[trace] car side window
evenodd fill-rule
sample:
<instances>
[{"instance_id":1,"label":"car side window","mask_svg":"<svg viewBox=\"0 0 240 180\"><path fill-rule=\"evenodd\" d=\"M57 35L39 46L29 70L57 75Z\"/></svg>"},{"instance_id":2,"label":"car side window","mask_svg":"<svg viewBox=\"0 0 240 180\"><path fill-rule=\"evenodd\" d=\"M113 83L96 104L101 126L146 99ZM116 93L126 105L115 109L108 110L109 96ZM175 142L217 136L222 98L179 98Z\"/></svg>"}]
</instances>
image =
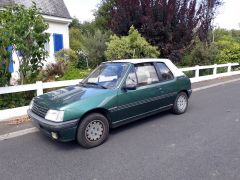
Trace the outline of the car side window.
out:
<instances>
[{"instance_id":1,"label":"car side window","mask_svg":"<svg viewBox=\"0 0 240 180\"><path fill-rule=\"evenodd\" d=\"M159 78L158 78L156 70L153 64L151 63L144 63L142 64L137 64L135 67L138 81L138 85L140 86L147 85L159 82Z\"/></svg>"},{"instance_id":2,"label":"car side window","mask_svg":"<svg viewBox=\"0 0 240 180\"><path fill-rule=\"evenodd\" d=\"M127 86L132 85L137 86L137 79L135 71L134 67L133 69L132 67L128 75L126 80L126 84Z\"/></svg>"},{"instance_id":3,"label":"car side window","mask_svg":"<svg viewBox=\"0 0 240 180\"><path fill-rule=\"evenodd\" d=\"M165 63L157 63L157 67L161 74L162 78L163 81L170 80L174 79L174 78L173 74L170 70L166 65Z\"/></svg>"}]
</instances>

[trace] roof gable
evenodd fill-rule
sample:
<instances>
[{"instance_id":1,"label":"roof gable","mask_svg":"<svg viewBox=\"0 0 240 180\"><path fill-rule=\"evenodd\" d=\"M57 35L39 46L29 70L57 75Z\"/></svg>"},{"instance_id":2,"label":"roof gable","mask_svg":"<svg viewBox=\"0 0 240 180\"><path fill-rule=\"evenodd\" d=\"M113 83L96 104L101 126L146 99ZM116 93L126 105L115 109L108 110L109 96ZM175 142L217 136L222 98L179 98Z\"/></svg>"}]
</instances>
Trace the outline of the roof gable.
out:
<instances>
[{"instance_id":1,"label":"roof gable","mask_svg":"<svg viewBox=\"0 0 240 180\"><path fill-rule=\"evenodd\" d=\"M36 3L37 7L41 9L43 15L46 15L58 17L71 19L71 17L67 8L63 0L34 0ZM4 6L14 4L21 4L27 7L30 7L32 4L32 0L1 0L0 2L0 6Z\"/></svg>"}]
</instances>

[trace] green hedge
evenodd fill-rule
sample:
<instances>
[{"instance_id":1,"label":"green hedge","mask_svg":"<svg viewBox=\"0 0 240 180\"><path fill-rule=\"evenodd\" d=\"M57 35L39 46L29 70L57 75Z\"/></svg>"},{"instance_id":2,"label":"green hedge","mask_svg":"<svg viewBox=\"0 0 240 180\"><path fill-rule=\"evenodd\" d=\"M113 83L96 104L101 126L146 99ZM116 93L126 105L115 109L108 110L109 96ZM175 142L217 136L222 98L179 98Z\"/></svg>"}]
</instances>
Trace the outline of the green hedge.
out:
<instances>
[{"instance_id":1,"label":"green hedge","mask_svg":"<svg viewBox=\"0 0 240 180\"><path fill-rule=\"evenodd\" d=\"M70 68L68 68L70 69L66 71L63 77L56 79L59 80L69 80L78 79L82 79L86 77L90 72L91 70L84 69Z\"/></svg>"},{"instance_id":2,"label":"green hedge","mask_svg":"<svg viewBox=\"0 0 240 180\"><path fill-rule=\"evenodd\" d=\"M23 92L7 94L0 95L0 110L8 109L13 108L24 106L25 106L29 105L33 97L36 96L36 91L29 91L27 92Z\"/></svg>"}]
</instances>

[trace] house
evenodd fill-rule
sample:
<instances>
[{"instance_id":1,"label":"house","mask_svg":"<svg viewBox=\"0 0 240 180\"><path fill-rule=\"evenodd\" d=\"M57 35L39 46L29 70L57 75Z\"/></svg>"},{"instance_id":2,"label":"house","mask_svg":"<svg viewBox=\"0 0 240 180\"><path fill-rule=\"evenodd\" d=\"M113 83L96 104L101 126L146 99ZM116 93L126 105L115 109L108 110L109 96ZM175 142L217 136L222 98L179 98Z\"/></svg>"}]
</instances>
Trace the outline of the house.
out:
<instances>
[{"instance_id":1,"label":"house","mask_svg":"<svg viewBox=\"0 0 240 180\"><path fill-rule=\"evenodd\" d=\"M49 42L45 45L47 52L48 50L49 56L46 62L54 62L55 58L54 55L55 53L63 48L69 48L69 24L71 23L72 19L66 6L63 0L34 0L36 3L37 7L41 9L43 17L48 24L49 24L49 28L46 32L50 34L50 38ZM32 0L1 0L0 3L0 8L8 5L17 4L21 4L29 8L32 4ZM17 71L19 68L19 64L18 64L16 55L13 54L13 58L14 62L13 69L11 67L11 71L14 71L14 74L17 75Z\"/></svg>"}]
</instances>

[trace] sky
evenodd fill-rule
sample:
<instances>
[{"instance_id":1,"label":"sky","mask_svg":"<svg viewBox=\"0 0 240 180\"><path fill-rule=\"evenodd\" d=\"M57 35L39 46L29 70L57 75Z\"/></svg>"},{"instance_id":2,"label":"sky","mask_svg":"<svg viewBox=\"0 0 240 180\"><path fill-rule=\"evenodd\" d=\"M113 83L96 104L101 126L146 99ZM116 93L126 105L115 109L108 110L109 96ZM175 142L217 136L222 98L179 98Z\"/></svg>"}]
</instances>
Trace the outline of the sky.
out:
<instances>
[{"instance_id":1,"label":"sky","mask_svg":"<svg viewBox=\"0 0 240 180\"><path fill-rule=\"evenodd\" d=\"M223 28L228 29L240 29L240 0L224 0L224 4L223 5L218 11L218 13L214 22L214 26ZM89 21L93 20L94 16L93 15L94 9L96 9L98 4L102 1L100 0L64 0L72 17L77 17L81 22L85 21Z\"/></svg>"}]
</instances>

